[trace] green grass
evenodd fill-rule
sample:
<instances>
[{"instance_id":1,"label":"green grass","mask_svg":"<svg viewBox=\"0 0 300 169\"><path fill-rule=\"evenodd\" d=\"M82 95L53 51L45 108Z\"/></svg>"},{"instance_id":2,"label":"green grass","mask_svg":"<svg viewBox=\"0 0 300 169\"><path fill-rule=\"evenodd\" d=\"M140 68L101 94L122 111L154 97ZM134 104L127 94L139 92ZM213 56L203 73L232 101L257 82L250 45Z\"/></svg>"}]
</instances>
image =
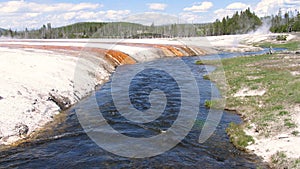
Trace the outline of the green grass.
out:
<instances>
[{"instance_id":1,"label":"green grass","mask_svg":"<svg viewBox=\"0 0 300 169\"><path fill-rule=\"evenodd\" d=\"M228 91L221 91L223 95L225 92L227 95L226 107L232 109L238 109L242 116L258 124L263 129L270 127L269 123L276 121L279 126L281 120L282 122L281 116L288 115L289 112L285 112L283 105L289 105L297 103L300 101L300 90L299 92L300 81L287 70L286 70L279 65L273 66L274 63L281 64L281 58L276 55L264 55L248 57L241 57L226 59L222 59L223 67L218 67L216 71L212 73L212 76L219 73L224 69L227 82L230 88ZM232 97L233 95L244 87L246 87L252 90L262 89L266 90L266 94L262 96L249 97L245 98ZM287 122L285 126L289 128L293 126L293 125ZM260 77L252 80L247 77ZM220 85L217 78L216 83ZM258 105L262 103L262 107ZM217 86L221 89L223 87ZM271 65L269 67L265 65Z\"/></svg>"},{"instance_id":2,"label":"green grass","mask_svg":"<svg viewBox=\"0 0 300 169\"><path fill-rule=\"evenodd\" d=\"M243 130L243 129L244 128L239 125L232 122L231 122L226 130L227 133L230 137L230 141L238 148L242 150L245 150L245 147L249 145L254 143L254 139L251 136L247 135L246 134Z\"/></svg>"},{"instance_id":3,"label":"green grass","mask_svg":"<svg viewBox=\"0 0 300 169\"><path fill-rule=\"evenodd\" d=\"M298 136L299 135L299 131L296 131L296 130L291 133L291 134L295 136Z\"/></svg>"},{"instance_id":4,"label":"green grass","mask_svg":"<svg viewBox=\"0 0 300 169\"><path fill-rule=\"evenodd\" d=\"M198 60L194 63L197 65L204 65L203 61L199 60Z\"/></svg>"},{"instance_id":5,"label":"green grass","mask_svg":"<svg viewBox=\"0 0 300 169\"><path fill-rule=\"evenodd\" d=\"M217 109L219 110L224 108L223 104L224 100L220 99L215 99L217 100L206 100L205 102L205 106L206 108Z\"/></svg>"},{"instance_id":6,"label":"green grass","mask_svg":"<svg viewBox=\"0 0 300 169\"><path fill-rule=\"evenodd\" d=\"M293 76L290 72L291 70L289 64L293 64L297 62L289 61L285 54L275 54L271 55L265 55L246 57L240 57L225 59L221 60L222 64L222 68L217 66L217 70L208 75L212 77L216 76L224 71L229 89L224 91L221 85L223 79L214 79L214 81L218 86L222 95L226 97L226 108L235 110L240 114L243 119L255 124L258 131L259 136L264 137L272 137L286 131L298 136L299 132L294 129L296 125L290 117L291 112L287 111L286 108L300 103L300 92L299 88L300 84L300 80L298 76ZM249 143L253 143L253 138L245 134L244 130L248 125L239 125L231 123L226 130L232 143L238 148L243 150ZM240 97L232 97L243 88L247 88L251 90L258 90L262 89L267 92L262 96ZM296 43L290 43L279 46L274 47L296 48ZM206 107L213 107L214 103L210 101L206 101ZM214 65L218 64L211 61L210 64ZM285 166L279 163L275 166ZM283 164L289 164L288 162Z\"/></svg>"},{"instance_id":7,"label":"green grass","mask_svg":"<svg viewBox=\"0 0 300 169\"><path fill-rule=\"evenodd\" d=\"M299 169L300 167L300 158L294 159L289 159L286 154L285 152L281 151L280 151L275 154L271 156L271 163L272 161L271 168L286 169L284 168L291 169Z\"/></svg>"},{"instance_id":8,"label":"green grass","mask_svg":"<svg viewBox=\"0 0 300 169\"><path fill-rule=\"evenodd\" d=\"M216 70L209 75L213 76L223 73L224 70L228 86L228 90L225 91L222 87L222 79L214 79L223 96L226 97L226 108L235 110L240 114L243 119L255 124L259 132L259 136L266 137L273 137L279 133L287 131L296 135L300 134L298 132L291 130L297 126L288 116L293 112L286 111L285 108L300 104L300 89L299 91L300 81L299 76L293 76L289 71L299 70L299 67L295 66L292 70L290 64L298 63L299 60L292 60L288 58L289 54L275 54L271 55L265 55L231 58L222 60L222 67L218 66ZM247 124L243 125L239 125L231 123L226 131L230 137L231 142L239 148L243 149L250 143L254 140L251 136L247 136L243 130L247 127ZM267 92L262 96L238 97L233 97L237 92L245 88L252 90L258 90L262 89ZM292 49L299 49L299 42L288 42L286 43L278 44L274 45L269 43L264 43L265 47L269 47L269 46ZM210 102L207 102L208 107L214 104ZM210 64L216 65L218 64L211 61ZM278 153L279 157L283 157L283 155Z\"/></svg>"},{"instance_id":9,"label":"green grass","mask_svg":"<svg viewBox=\"0 0 300 169\"><path fill-rule=\"evenodd\" d=\"M287 48L289 50L296 50L300 49L300 42L287 42L279 44L267 42L259 44L256 45L264 48L269 48L271 46L274 48Z\"/></svg>"},{"instance_id":10,"label":"green grass","mask_svg":"<svg viewBox=\"0 0 300 169\"><path fill-rule=\"evenodd\" d=\"M277 110L281 110L285 108L281 105L276 105L278 106L275 106L271 109L275 111Z\"/></svg>"},{"instance_id":11,"label":"green grass","mask_svg":"<svg viewBox=\"0 0 300 169\"><path fill-rule=\"evenodd\" d=\"M287 157L285 153L281 151L282 152L278 152L271 157L272 163L276 163L274 164L279 163L283 163L283 160L284 162Z\"/></svg>"},{"instance_id":12,"label":"green grass","mask_svg":"<svg viewBox=\"0 0 300 169\"><path fill-rule=\"evenodd\" d=\"M292 123L291 119L284 119L284 126L288 127L289 128L294 128L298 126L293 122Z\"/></svg>"},{"instance_id":13,"label":"green grass","mask_svg":"<svg viewBox=\"0 0 300 169\"><path fill-rule=\"evenodd\" d=\"M289 114L289 112L287 111L281 111L277 114L280 116L284 116Z\"/></svg>"},{"instance_id":14,"label":"green grass","mask_svg":"<svg viewBox=\"0 0 300 169\"><path fill-rule=\"evenodd\" d=\"M203 79L206 80L211 80L209 75L207 74L208 75L203 75Z\"/></svg>"}]
</instances>

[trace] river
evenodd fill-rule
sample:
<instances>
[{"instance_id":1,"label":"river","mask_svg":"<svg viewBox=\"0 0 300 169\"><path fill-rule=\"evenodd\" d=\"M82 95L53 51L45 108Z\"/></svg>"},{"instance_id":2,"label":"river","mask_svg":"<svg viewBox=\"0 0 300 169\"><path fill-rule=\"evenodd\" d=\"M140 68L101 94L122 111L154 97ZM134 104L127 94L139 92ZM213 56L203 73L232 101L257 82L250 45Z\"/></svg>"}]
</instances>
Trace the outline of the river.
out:
<instances>
[{"instance_id":1,"label":"river","mask_svg":"<svg viewBox=\"0 0 300 169\"><path fill-rule=\"evenodd\" d=\"M216 87L208 80L204 80L203 77L209 71L213 71L215 67L194 64L200 57L184 57L180 59L189 67L196 82L200 93L199 108L195 123L189 133L173 148L157 156L142 158L134 158L122 157L109 152L101 148L86 134L78 120L76 112L76 105L67 111L60 114L54 122L46 126L35 138L16 147L2 148L0 155L0 168L193 168L256 168L258 167L267 168L266 164L262 162L260 158L254 155L236 149L230 142L225 130L230 122L240 123L242 122L239 116L228 112L223 112L222 118L215 131L209 139L203 143L198 142L199 135L209 111L204 105L205 100L210 100L212 91L218 94ZM90 108L91 96L84 99L78 104L91 111L100 111L108 122L113 128L130 137L144 137L148 138L157 135L171 127L178 116L178 112L181 106L180 101L180 93L176 84L164 71L158 71L154 69L148 69L145 74L142 73L134 79L130 86L131 97L134 107L141 110L150 108L147 100L150 90L141 95L140 93L148 90L146 86L151 86L170 93L168 103L164 112L161 116L152 122L141 125L137 123L133 123L120 115L114 104L111 92L111 81L103 85L95 94L99 109ZM150 64L170 68L174 71L180 71L180 68L169 64L174 58L168 59L161 59L149 62ZM238 56L237 54L227 53L218 56L226 58ZM186 72L179 72L184 78ZM124 65L124 69L131 65ZM213 59L216 56L210 56L209 58Z\"/></svg>"}]
</instances>

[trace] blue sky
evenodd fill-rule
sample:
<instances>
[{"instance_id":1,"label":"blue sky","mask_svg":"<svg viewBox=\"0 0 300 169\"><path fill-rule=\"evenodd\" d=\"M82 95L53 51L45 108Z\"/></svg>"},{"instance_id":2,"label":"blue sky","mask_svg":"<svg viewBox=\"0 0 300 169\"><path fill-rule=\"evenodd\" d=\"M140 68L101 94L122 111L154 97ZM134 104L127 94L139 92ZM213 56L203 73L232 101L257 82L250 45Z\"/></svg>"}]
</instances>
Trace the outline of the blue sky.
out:
<instances>
[{"instance_id":1,"label":"blue sky","mask_svg":"<svg viewBox=\"0 0 300 169\"><path fill-rule=\"evenodd\" d=\"M191 23L197 23L212 22L228 15L230 16L236 11L244 10L249 7L257 14L261 16L276 14L280 7L283 11L292 10L300 10L300 0L253 0L249 2L248 0L228 0L224 1L216 0L158 0L80 0L69 1L63 0L47 0L43 1L39 0L30 0L6 1L0 0L0 27L4 28L21 29L30 28L40 28L42 25L50 22L55 27L78 22L93 21L124 21L137 22L145 24L149 24L153 22L157 25L170 22Z\"/></svg>"}]
</instances>

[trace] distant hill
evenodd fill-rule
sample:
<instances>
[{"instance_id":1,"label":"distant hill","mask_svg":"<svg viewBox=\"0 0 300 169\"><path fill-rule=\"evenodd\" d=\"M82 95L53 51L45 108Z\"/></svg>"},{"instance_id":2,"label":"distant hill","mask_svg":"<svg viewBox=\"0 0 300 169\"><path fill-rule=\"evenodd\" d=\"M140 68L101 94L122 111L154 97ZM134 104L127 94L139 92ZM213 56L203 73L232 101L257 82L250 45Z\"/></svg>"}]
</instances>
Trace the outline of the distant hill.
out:
<instances>
[{"instance_id":1,"label":"distant hill","mask_svg":"<svg viewBox=\"0 0 300 169\"><path fill-rule=\"evenodd\" d=\"M35 39L39 38L46 39L63 39L70 38L68 39L77 38L151 38L174 37L181 37L194 36L198 35L197 30L194 25L190 24L175 24L159 26L156 26L153 24L149 26L144 25L135 23L123 22L81 22L65 26L54 28L52 28L50 23L46 25L43 25L40 29L29 31L25 31L19 32L13 37L24 38L30 38Z\"/></svg>"},{"instance_id":2,"label":"distant hill","mask_svg":"<svg viewBox=\"0 0 300 169\"><path fill-rule=\"evenodd\" d=\"M2 31L6 31L4 30L6 29L0 28L1 33Z\"/></svg>"},{"instance_id":3,"label":"distant hill","mask_svg":"<svg viewBox=\"0 0 300 169\"><path fill-rule=\"evenodd\" d=\"M6 29L0 28L0 35L1 37L4 33L4 32L8 31Z\"/></svg>"},{"instance_id":4,"label":"distant hill","mask_svg":"<svg viewBox=\"0 0 300 169\"><path fill-rule=\"evenodd\" d=\"M72 38L100 38L121 37L128 37L130 33L140 30L146 29L147 26L142 26L144 25L139 24L124 22L114 22L110 23L106 22L80 22L82 23L77 23L53 29L54 32L59 32L59 37L61 38L65 37Z\"/></svg>"}]
</instances>

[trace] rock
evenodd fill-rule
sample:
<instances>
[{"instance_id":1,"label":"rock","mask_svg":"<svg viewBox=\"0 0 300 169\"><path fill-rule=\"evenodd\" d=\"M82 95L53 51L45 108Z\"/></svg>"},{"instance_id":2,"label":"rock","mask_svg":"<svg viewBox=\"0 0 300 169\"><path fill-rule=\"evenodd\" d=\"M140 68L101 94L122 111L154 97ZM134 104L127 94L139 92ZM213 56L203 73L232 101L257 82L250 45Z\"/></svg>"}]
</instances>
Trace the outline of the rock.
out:
<instances>
[{"instance_id":1,"label":"rock","mask_svg":"<svg viewBox=\"0 0 300 169\"><path fill-rule=\"evenodd\" d=\"M15 128L21 138L21 136L26 136L29 130L29 127L27 125L23 124L17 124L15 127Z\"/></svg>"},{"instance_id":2,"label":"rock","mask_svg":"<svg viewBox=\"0 0 300 169\"><path fill-rule=\"evenodd\" d=\"M1 95L0 97L0 100L4 99Z\"/></svg>"},{"instance_id":3,"label":"rock","mask_svg":"<svg viewBox=\"0 0 300 169\"><path fill-rule=\"evenodd\" d=\"M49 97L50 96L48 100L52 101L59 106L61 110L65 110L68 109L71 105L71 100L67 97L57 94L55 94L49 93Z\"/></svg>"},{"instance_id":4,"label":"rock","mask_svg":"<svg viewBox=\"0 0 300 169\"><path fill-rule=\"evenodd\" d=\"M300 51L296 51L295 54L300 54Z\"/></svg>"},{"instance_id":5,"label":"rock","mask_svg":"<svg viewBox=\"0 0 300 169\"><path fill-rule=\"evenodd\" d=\"M38 100L36 98L32 104L35 105L37 104Z\"/></svg>"}]
</instances>

